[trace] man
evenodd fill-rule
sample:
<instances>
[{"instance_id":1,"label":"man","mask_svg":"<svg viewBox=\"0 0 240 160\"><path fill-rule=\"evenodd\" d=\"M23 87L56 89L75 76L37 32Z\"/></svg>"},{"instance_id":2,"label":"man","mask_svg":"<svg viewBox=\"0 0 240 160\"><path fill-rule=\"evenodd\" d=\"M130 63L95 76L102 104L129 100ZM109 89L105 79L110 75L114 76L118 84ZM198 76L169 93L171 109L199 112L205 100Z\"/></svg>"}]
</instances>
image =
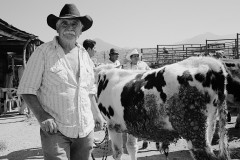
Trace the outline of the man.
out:
<instances>
[{"instance_id":1,"label":"man","mask_svg":"<svg viewBox=\"0 0 240 160\"><path fill-rule=\"evenodd\" d=\"M96 41L89 39L87 39L83 41L83 46L86 50L88 53L91 59L94 64L95 68L98 64L97 63L97 59L95 59L93 58L96 52Z\"/></svg>"},{"instance_id":2,"label":"man","mask_svg":"<svg viewBox=\"0 0 240 160\"><path fill-rule=\"evenodd\" d=\"M53 40L38 47L31 56L28 62L21 80L18 91L26 102L36 117L40 125L40 133L44 158L46 160L63 160L67 159L74 160L90 160L93 143L93 134L94 124L93 113L96 121L101 121L100 114L99 112L91 110L91 103L90 99L95 98L89 95L89 91L94 81L93 69L91 66L91 60L85 49L77 43L77 40L82 33L90 28L93 22L89 15L81 16L78 10L74 4L66 4L61 11L59 17L51 14L47 17L47 22L50 27L57 31L58 35Z\"/></svg>"},{"instance_id":3,"label":"man","mask_svg":"<svg viewBox=\"0 0 240 160\"><path fill-rule=\"evenodd\" d=\"M120 66L120 63L118 59L119 55L119 54L113 47L111 50L110 48L109 58L106 62L106 64L113 64L115 66Z\"/></svg>"},{"instance_id":4,"label":"man","mask_svg":"<svg viewBox=\"0 0 240 160\"><path fill-rule=\"evenodd\" d=\"M126 56L126 59L129 61L124 68L124 69L137 70L150 70L150 68L146 62L142 61L140 61L141 54L136 50L138 49L134 49L131 53L130 51Z\"/></svg>"}]
</instances>

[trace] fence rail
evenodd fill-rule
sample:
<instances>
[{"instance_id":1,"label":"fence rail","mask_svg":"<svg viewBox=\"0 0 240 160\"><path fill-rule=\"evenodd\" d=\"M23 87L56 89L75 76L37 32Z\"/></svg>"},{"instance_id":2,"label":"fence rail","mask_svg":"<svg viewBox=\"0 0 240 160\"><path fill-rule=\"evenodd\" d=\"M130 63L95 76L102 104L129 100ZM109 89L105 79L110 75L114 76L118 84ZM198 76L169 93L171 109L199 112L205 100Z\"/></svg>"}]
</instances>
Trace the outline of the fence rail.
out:
<instances>
[{"instance_id":1,"label":"fence rail","mask_svg":"<svg viewBox=\"0 0 240 160\"><path fill-rule=\"evenodd\" d=\"M239 38L240 33L237 33L237 35L236 39L220 39L206 40L205 44L188 44L166 45L159 45L158 44L156 48L141 48L142 58L142 60L150 64L151 67L155 68L160 67L164 65L174 63L182 60L192 56L206 55L210 55L219 58L217 54L218 52L224 53L224 58L235 59L239 59L240 43Z\"/></svg>"}]
</instances>

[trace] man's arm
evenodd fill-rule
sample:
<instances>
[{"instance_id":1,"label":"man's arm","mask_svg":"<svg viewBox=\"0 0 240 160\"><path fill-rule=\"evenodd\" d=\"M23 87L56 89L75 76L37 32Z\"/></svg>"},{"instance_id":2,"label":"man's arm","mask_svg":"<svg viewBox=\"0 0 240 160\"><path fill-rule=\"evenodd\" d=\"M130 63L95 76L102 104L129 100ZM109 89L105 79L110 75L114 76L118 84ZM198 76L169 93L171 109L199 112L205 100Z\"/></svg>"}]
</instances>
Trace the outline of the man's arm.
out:
<instances>
[{"instance_id":1,"label":"man's arm","mask_svg":"<svg viewBox=\"0 0 240 160\"><path fill-rule=\"evenodd\" d=\"M102 129L106 121L104 119L101 114L99 109L98 108L96 100L95 94L89 94L89 96L91 103L91 108L95 122L95 126L96 124L95 128L99 128Z\"/></svg>"},{"instance_id":2,"label":"man's arm","mask_svg":"<svg viewBox=\"0 0 240 160\"><path fill-rule=\"evenodd\" d=\"M27 104L30 109L31 109L38 121L42 130L47 132L54 133L52 132L57 133L57 125L53 117L43 109L36 95L30 94L23 94L21 95L24 100Z\"/></svg>"}]
</instances>

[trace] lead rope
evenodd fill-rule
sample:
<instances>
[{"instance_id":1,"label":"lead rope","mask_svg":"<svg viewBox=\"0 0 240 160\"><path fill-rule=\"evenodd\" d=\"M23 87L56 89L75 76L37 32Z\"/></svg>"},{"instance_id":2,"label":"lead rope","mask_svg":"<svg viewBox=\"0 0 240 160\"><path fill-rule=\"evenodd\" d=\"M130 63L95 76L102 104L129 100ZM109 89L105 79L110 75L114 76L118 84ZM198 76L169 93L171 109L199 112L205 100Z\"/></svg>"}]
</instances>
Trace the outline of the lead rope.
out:
<instances>
[{"instance_id":1,"label":"lead rope","mask_svg":"<svg viewBox=\"0 0 240 160\"><path fill-rule=\"evenodd\" d=\"M94 148L99 148L103 150L104 151L103 155L102 160L107 160L108 150L108 143L109 139L108 130L106 126L105 126L103 130L105 130L105 135L104 139L100 142L98 143L94 142L95 146ZM93 160L95 160L95 158L92 152L91 155L91 156ZM104 142L104 146L102 148L101 146Z\"/></svg>"}]
</instances>

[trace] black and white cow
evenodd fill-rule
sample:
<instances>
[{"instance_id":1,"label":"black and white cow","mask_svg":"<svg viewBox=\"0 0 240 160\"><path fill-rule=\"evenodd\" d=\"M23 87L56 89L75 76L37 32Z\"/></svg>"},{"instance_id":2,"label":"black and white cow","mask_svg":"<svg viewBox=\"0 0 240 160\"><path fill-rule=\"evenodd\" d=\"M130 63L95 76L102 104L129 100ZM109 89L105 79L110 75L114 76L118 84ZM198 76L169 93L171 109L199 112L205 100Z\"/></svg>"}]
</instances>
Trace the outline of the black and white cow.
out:
<instances>
[{"instance_id":1,"label":"black and white cow","mask_svg":"<svg viewBox=\"0 0 240 160\"><path fill-rule=\"evenodd\" d=\"M126 132L132 135L128 137L127 148L132 160L136 160L137 146L137 141L134 137L145 139L150 141L161 142L168 144L182 137L187 140L188 147L192 153L192 157L197 160L218 160L216 159L226 160L230 159L229 153L227 147L227 142L225 125L226 113L225 111L226 107L225 102L227 73L224 66L219 60L209 57L192 57L180 62L165 66L161 68L148 71L132 71L119 69L103 70L99 73L98 82L98 90L97 94L98 100L98 106L103 115L107 119L109 132L112 141L113 157L116 159L121 159L122 151L122 138L121 133ZM212 152L211 143L215 129L216 119L219 118L219 155L217 156Z\"/></svg>"}]
</instances>

